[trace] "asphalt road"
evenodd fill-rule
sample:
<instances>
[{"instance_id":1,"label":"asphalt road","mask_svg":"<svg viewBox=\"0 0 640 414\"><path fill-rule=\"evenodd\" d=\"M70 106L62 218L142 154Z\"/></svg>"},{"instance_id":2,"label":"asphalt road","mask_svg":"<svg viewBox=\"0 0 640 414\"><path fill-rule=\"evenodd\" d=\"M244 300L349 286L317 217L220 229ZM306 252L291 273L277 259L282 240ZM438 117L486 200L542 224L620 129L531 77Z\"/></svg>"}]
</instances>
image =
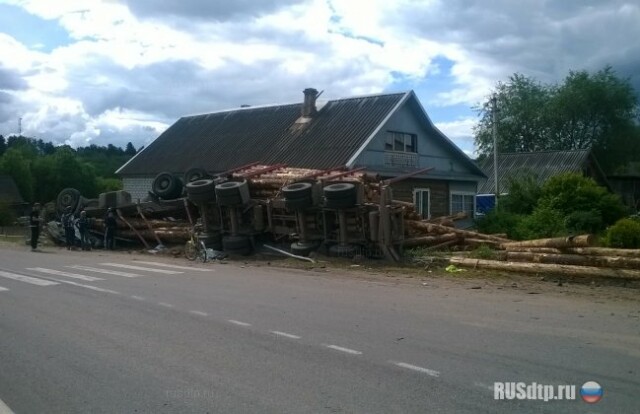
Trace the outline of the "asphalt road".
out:
<instances>
[{"instance_id":1,"label":"asphalt road","mask_svg":"<svg viewBox=\"0 0 640 414\"><path fill-rule=\"evenodd\" d=\"M504 291L486 292L467 288L395 283L383 280L361 280L333 271L329 273L227 264L193 264L185 260L101 252L70 252L54 249L34 253L14 248L0 250L0 412L31 413L306 413L640 413L640 309L637 302L600 300L596 297L560 297ZM575 385L576 401L494 400L494 382L518 382L551 385ZM596 405L582 402L579 388L587 381L599 382L605 395Z\"/></svg>"}]
</instances>

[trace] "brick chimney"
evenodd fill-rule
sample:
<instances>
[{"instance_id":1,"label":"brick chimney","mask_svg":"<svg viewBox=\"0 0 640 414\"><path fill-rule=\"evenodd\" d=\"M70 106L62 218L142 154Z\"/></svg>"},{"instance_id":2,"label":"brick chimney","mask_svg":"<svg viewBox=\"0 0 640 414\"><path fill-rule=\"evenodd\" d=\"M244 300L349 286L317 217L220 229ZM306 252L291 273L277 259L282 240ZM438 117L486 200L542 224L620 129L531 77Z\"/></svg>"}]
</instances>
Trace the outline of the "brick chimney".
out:
<instances>
[{"instance_id":1,"label":"brick chimney","mask_svg":"<svg viewBox=\"0 0 640 414\"><path fill-rule=\"evenodd\" d=\"M316 105L316 100L319 95L317 90L313 88L307 88L303 91L304 95L304 100L302 108L301 116L307 118L311 117L317 112Z\"/></svg>"}]
</instances>

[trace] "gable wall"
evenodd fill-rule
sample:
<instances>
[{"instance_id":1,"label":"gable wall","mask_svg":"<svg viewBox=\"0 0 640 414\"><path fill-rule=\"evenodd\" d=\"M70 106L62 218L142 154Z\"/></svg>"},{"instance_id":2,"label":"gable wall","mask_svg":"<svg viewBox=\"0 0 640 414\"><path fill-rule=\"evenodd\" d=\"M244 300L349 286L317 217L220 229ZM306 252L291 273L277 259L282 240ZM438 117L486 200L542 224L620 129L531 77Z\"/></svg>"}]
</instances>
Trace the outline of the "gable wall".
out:
<instances>
[{"instance_id":1,"label":"gable wall","mask_svg":"<svg viewBox=\"0 0 640 414\"><path fill-rule=\"evenodd\" d=\"M434 167L437 172L443 173L450 172L474 174L465 163L460 160L460 155L449 149L449 144L445 142L431 126L422 121L408 100L387 122L380 130L359 157L355 160L355 165L371 167L384 167L385 144L387 131L405 132L417 135L418 159L417 168Z\"/></svg>"}]
</instances>

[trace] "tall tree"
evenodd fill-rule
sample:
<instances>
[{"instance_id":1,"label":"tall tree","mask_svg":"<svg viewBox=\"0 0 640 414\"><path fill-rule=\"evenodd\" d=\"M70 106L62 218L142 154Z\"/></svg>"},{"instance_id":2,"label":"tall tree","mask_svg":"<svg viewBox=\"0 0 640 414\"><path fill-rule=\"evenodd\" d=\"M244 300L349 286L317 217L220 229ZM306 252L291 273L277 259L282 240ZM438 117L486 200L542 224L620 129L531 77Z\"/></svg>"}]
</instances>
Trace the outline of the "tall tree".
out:
<instances>
[{"instance_id":1,"label":"tall tree","mask_svg":"<svg viewBox=\"0 0 640 414\"><path fill-rule=\"evenodd\" d=\"M135 155L136 154L136 150L132 143L130 142L128 142L126 146L125 153L126 155L131 156Z\"/></svg>"},{"instance_id":2,"label":"tall tree","mask_svg":"<svg viewBox=\"0 0 640 414\"><path fill-rule=\"evenodd\" d=\"M7 149L7 145L4 136L0 135L0 157L4 154Z\"/></svg>"},{"instance_id":3,"label":"tall tree","mask_svg":"<svg viewBox=\"0 0 640 414\"><path fill-rule=\"evenodd\" d=\"M516 73L505 83L498 82L495 92L498 106L498 152L524 152L546 150L564 150L593 148L605 169L611 171L616 165L628 163L640 157L640 136L637 126L640 116L637 97L629 81L618 77L610 66L592 74L585 71L570 72L560 85L543 85L532 79ZM477 110L481 119L474 129L476 145L481 156L488 155L493 151L491 98L486 100Z\"/></svg>"}]
</instances>

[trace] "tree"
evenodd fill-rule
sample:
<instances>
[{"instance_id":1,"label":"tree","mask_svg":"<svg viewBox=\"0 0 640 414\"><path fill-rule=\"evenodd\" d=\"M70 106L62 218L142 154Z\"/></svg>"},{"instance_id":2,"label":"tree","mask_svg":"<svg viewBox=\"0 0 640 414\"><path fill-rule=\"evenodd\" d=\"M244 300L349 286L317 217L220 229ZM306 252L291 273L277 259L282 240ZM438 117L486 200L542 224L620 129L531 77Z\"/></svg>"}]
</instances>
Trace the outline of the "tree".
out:
<instances>
[{"instance_id":1,"label":"tree","mask_svg":"<svg viewBox=\"0 0 640 414\"><path fill-rule=\"evenodd\" d=\"M495 94L498 105L498 152L524 152L546 150L567 150L592 148L606 171L610 171L616 166L638 160L640 152L640 131L637 124L640 119L638 99L629 81L616 76L611 67L606 67L592 75L586 71L570 72L560 85L543 85L521 74L513 74L506 83L497 83ZM491 103L489 99L477 109L481 119L474 129L476 143L480 155L490 155L493 151Z\"/></svg>"},{"instance_id":2,"label":"tree","mask_svg":"<svg viewBox=\"0 0 640 414\"><path fill-rule=\"evenodd\" d=\"M132 156L136 154L136 150L132 143L130 142L128 142L125 149L124 153L129 156Z\"/></svg>"},{"instance_id":3,"label":"tree","mask_svg":"<svg viewBox=\"0 0 640 414\"><path fill-rule=\"evenodd\" d=\"M499 111L499 135L498 148L500 152L524 152L545 150L548 144L545 135L547 129L544 109L550 97L549 87L541 84L532 79L520 74L513 74L507 83L498 82L495 94ZM474 127L475 141L480 155L490 155L493 151L493 128L491 99L488 99L481 107L476 109L481 116L479 124Z\"/></svg>"},{"instance_id":4,"label":"tree","mask_svg":"<svg viewBox=\"0 0 640 414\"><path fill-rule=\"evenodd\" d=\"M0 135L0 157L4 154L7 149L7 145L4 136Z\"/></svg>"},{"instance_id":5,"label":"tree","mask_svg":"<svg viewBox=\"0 0 640 414\"><path fill-rule=\"evenodd\" d=\"M19 147L13 147L15 148L10 148L5 152L0 160L0 173L10 176L13 178L23 198L28 201L34 201L33 184L33 179L30 168L31 160L25 155L23 150Z\"/></svg>"}]
</instances>

